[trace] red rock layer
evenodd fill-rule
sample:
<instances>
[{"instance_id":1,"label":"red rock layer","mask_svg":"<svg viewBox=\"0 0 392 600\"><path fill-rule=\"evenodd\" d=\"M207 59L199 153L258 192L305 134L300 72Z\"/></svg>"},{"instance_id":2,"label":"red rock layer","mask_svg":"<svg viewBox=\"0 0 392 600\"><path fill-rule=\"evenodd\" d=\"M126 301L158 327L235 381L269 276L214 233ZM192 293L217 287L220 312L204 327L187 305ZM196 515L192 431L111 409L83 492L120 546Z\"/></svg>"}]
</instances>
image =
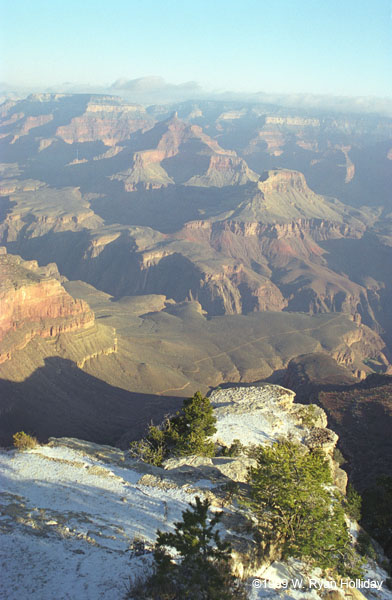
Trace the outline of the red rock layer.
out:
<instances>
[{"instance_id":1,"label":"red rock layer","mask_svg":"<svg viewBox=\"0 0 392 600\"><path fill-rule=\"evenodd\" d=\"M1 255L0 274L2 282L0 289L0 363L10 358L13 351L24 346L36 335L43 337L53 337L61 333L77 330L92 325L94 321L94 315L87 303L82 300L75 300L66 292L58 280L52 278L42 279L33 273L37 268L35 263L22 263L21 268L15 262L8 260L12 257ZM32 270L32 281L17 281L22 269L26 273Z\"/></svg>"}]
</instances>

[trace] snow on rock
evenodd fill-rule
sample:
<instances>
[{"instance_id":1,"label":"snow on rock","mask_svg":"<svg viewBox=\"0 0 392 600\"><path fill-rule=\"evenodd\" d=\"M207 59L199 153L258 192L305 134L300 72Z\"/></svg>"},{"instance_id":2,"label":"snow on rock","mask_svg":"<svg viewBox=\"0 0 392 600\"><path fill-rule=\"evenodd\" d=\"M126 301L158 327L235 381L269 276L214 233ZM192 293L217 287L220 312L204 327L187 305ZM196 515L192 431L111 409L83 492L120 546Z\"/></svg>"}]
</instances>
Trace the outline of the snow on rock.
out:
<instances>
[{"instance_id":1,"label":"snow on rock","mask_svg":"<svg viewBox=\"0 0 392 600\"><path fill-rule=\"evenodd\" d=\"M156 530L170 530L196 495L210 498L213 510L225 510L220 530L251 556L254 541L244 525L244 519L226 499L227 484L232 481L244 482L251 460L247 456L204 458L192 457L167 461L163 469L133 460L129 454L118 449L71 438L60 438L26 452L0 450L0 600L123 600L129 578L148 573L152 560L151 548L156 538ZM271 443L281 436L290 434L293 439L307 443L311 440L325 445L324 435L326 420L324 412L318 408L311 413L313 422L304 418L306 407L293 404L294 393L278 386L265 385L260 387L240 388L216 391L211 396L218 421L216 439L229 446L236 437L244 444ZM305 598L320 600L322 596L315 590L282 589L281 583L290 575L301 573L300 567L292 563L274 563L257 576L271 584L265 587L249 586L249 600L298 600ZM143 540L147 552L137 556L131 547L138 540ZM384 593L367 597L382 600L392 600L392 594ZM382 578L383 573L373 566L373 575ZM330 444L335 441L334 435L326 434Z\"/></svg>"},{"instance_id":2,"label":"snow on rock","mask_svg":"<svg viewBox=\"0 0 392 600\"><path fill-rule=\"evenodd\" d=\"M144 474L133 469L105 463L84 451L56 445L40 447L28 452L4 451L0 453L0 505L1 509L0 528L0 570L2 574L0 584L0 598L6 600L20 600L27 597L31 600L54 599L90 600L104 599L119 600L123 598L127 581L132 571L145 572L146 567L138 556L130 560L129 548L136 537L151 545L155 541L157 529L168 530L174 521L179 520L189 501L194 499L195 493L176 485L166 490L159 487L151 487L138 483ZM93 443L90 447L100 448Z\"/></svg>"},{"instance_id":3,"label":"snow on rock","mask_svg":"<svg viewBox=\"0 0 392 600\"><path fill-rule=\"evenodd\" d=\"M220 441L226 445L230 445L235 439L239 439L243 445L273 443L280 437L289 435L298 442L302 442L309 429L303 427L303 415L307 407L294 403L295 392L276 385L266 384L256 387L239 387L213 391L209 399L214 407L214 413L217 418L217 432L214 437L215 441ZM315 421L311 426L325 429L328 420L323 410L315 405L314 409ZM335 439L336 444L337 437L334 433Z\"/></svg>"}]
</instances>

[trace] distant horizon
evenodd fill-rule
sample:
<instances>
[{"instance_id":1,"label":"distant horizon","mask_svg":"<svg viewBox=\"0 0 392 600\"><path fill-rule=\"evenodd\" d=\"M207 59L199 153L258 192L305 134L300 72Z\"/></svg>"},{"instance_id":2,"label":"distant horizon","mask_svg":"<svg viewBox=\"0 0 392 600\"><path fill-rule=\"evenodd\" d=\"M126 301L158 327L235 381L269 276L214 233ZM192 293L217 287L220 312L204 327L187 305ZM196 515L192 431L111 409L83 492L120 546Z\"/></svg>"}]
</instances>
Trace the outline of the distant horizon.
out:
<instances>
[{"instance_id":1,"label":"distant horizon","mask_svg":"<svg viewBox=\"0 0 392 600\"><path fill-rule=\"evenodd\" d=\"M81 94L85 93L100 94L105 94L110 90L113 95L121 95L120 92L127 91L127 84L137 81L161 80L162 84L155 86L150 90L146 89L140 90L131 90L135 93L152 94L160 92L162 87L180 92L198 94L203 97L212 97L230 95L236 95L240 97L250 97L264 94L268 95L285 97L290 96L307 96L331 98L344 98L351 99L360 98L392 100L392 93L383 95L377 94L353 94L347 93L317 92L310 89L299 89L295 91L287 91L265 88L254 90L241 90L234 87L225 89L203 87L199 82L190 80L178 83L172 83L165 80L160 75L146 75L134 79L122 77L115 78L110 82L103 83L97 82L67 81L50 83L46 82L36 83L0 81L0 93L4 91L11 92L25 91L33 93L70 93ZM124 87L120 86L118 82L124 82Z\"/></svg>"},{"instance_id":2,"label":"distant horizon","mask_svg":"<svg viewBox=\"0 0 392 600\"><path fill-rule=\"evenodd\" d=\"M13 86L4 82L0 82L0 98L13 98L18 99L27 97L31 94L75 94L108 95L117 97L125 101L147 106L157 104L174 104L178 102L195 101L201 101L242 102L248 104L266 104L277 105L288 109L337 112L366 114L373 113L385 116L392 117L392 97L361 96L322 94L316 94L308 92L288 93L271 92L263 90L247 93L234 90L219 91L205 89L195 81L173 84L158 76L151 76L128 80L124 78L116 80L106 86L68 82L51 85L23 86Z\"/></svg>"}]
</instances>

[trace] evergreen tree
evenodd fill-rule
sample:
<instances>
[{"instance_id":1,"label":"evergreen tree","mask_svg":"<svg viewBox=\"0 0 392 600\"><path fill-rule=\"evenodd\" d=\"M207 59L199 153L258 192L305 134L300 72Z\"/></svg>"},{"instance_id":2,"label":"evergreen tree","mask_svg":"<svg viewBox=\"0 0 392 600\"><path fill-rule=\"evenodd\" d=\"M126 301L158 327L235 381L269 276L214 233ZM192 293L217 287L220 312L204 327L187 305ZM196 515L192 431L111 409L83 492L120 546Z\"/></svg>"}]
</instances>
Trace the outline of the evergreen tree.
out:
<instances>
[{"instance_id":1,"label":"evergreen tree","mask_svg":"<svg viewBox=\"0 0 392 600\"><path fill-rule=\"evenodd\" d=\"M216 419L213 414L213 408L209 399L205 397L198 391L192 398L184 400L182 411L177 413L171 421L172 428L170 433L173 446L172 451L174 455L181 456L185 456L195 454L203 456L213 456L215 450L213 442L207 439L216 432Z\"/></svg>"},{"instance_id":2,"label":"evergreen tree","mask_svg":"<svg viewBox=\"0 0 392 600\"><path fill-rule=\"evenodd\" d=\"M182 514L182 521L175 523L175 533L163 533L158 530L157 535L157 540L154 553L155 569L153 574L148 581L138 585L128 597L148 600L247 600L243 584L231 575L230 563L231 557L231 545L221 540L217 527L223 513L209 514L210 502L196 497L194 504L190 503L190 509L185 510ZM175 561L168 552L168 548L175 550L176 554Z\"/></svg>"},{"instance_id":3,"label":"evergreen tree","mask_svg":"<svg viewBox=\"0 0 392 600\"><path fill-rule=\"evenodd\" d=\"M357 560L352 551L343 508L343 498L331 490L332 481L328 462L320 449L306 450L301 445L288 441L275 443L271 447L260 446L256 451L257 466L249 470L249 482L251 486L250 500L244 502L251 508L258 520L258 531L267 549L272 545L278 548L283 558L290 556L307 559L322 568L333 568L343 575L360 575L361 571Z\"/></svg>"},{"instance_id":4,"label":"evergreen tree","mask_svg":"<svg viewBox=\"0 0 392 600\"><path fill-rule=\"evenodd\" d=\"M345 502L345 511L348 516L357 521L361 520L361 511L362 499L359 493L355 489L353 485L350 482L347 487Z\"/></svg>"},{"instance_id":5,"label":"evergreen tree","mask_svg":"<svg viewBox=\"0 0 392 600\"><path fill-rule=\"evenodd\" d=\"M208 398L202 396L201 392L196 392L193 397L184 400L182 410L177 412L174 417L168 418L159 426L150 425L146 438L131 444L131 453L145 461L155 465L160 466L164 460L170 456L186 456L195 454L201 456L213 456L215 452L215 445L207 438L216 432L215 424L216 420L213 414L213 408Z\"/></svg>"}]
</instances>

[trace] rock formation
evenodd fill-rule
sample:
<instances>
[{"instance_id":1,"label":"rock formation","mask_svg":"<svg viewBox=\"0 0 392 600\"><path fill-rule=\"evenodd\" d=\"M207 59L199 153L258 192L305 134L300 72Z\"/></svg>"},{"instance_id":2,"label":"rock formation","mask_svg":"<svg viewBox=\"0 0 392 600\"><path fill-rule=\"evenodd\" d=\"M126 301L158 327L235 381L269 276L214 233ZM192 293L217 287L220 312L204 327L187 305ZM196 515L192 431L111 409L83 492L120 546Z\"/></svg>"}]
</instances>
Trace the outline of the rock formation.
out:
<instances>
[{"instance_id":1,"label":"rock formation","mask_svg":"<svg viewBox=\"0 0 392 600\"><path fill-rule=\"evenodd\" d=\"M40 269L35 261L26 262L15 256L6 254L4 248L0 260L0 363L10 359L14 351L23 348L37 335L43 337L56 337L58 334L90 327L94 322L94 316L87 303L82 300L74 300L64 289L58 279L59 275L55 264Z\"/></svg>"}]
</instances>

